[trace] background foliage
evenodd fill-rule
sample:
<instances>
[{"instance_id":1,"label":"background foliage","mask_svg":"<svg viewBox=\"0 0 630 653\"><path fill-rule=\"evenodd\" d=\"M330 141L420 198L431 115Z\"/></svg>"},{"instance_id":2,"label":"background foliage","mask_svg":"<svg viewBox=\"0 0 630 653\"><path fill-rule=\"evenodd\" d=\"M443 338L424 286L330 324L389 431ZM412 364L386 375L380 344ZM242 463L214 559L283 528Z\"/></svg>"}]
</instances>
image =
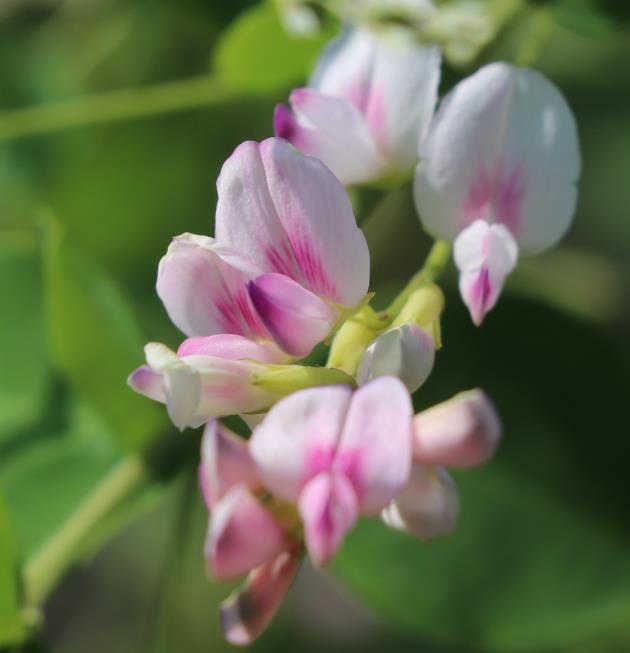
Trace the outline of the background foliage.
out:
<instances>
[{"instance_id":1,"label":"background foliage","mask_svg":"<svg viewBox=\"0 0 630 653\"><path fill-rule=\"evenodd\" d=\"M153 291L157 263L172 236L185 231L211 233L218 168L240 141L270 136L272 110L293 85L303 83L333 24L317 37L297 40L284 34L270 3L153 0L3 1L0 9L0 647L60 653L152 650L189 652L227 649L219 634L216 605L229 589L206 580L202 555L205 516L194 483L198 432L175 433L160 408L128 391L123 379L141 360L145 340L179 341ZM630 67L630 13L622 3L599 0L526 2L475 63L444 70L443 91L484 60L513 59L528 36L531 17L543 9L553 21L553 33L536 64L562 88L577 115L585 161L578 216L563 247L523 264L508 284L506 296L481 330L472 328L448 278L443 347L432 377L416 398L420 408L467 387L482 385L494 398L505 420L505 439L497 459L483 469L457 475L463 502L462 522L455 536L425 546L368 521L356 530L325 577L305 568L273 628L253 648L257 650L352 651L394 647L398 650L456 652L621 653L630 649L630 522L627 505L630 295L625 284L630 272ZM404 191L391 206L364 222L373 253L373 286L384 298L418 267L428 246ZM98 518L87 532L78 518L87 513ZM68 549L79 565L64 577ZM358 208L370 204L366 196L355 196Z\"/></svg>"}]
</instances>

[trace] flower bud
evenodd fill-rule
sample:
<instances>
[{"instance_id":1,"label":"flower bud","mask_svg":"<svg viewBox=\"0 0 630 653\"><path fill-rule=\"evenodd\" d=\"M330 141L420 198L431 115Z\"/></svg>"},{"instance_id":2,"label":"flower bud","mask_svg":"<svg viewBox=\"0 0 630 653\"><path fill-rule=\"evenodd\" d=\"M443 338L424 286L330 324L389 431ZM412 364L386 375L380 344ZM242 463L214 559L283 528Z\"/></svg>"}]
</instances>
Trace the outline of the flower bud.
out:
<instances>
[{"instance_id":1,"label":"flower bud","mask_svg":"<svg viewBox=\"0 0 630 653\"><path fill-rule=\"evenodd\" d=\"M375 378L381 376L395 376L401 379L411 393L415 392L427 379L433 367L435 355L435 349L433 339L422 329L414 324L406 324L390 330L378 336L367 348L360 361L357 377L360 386Z\"/></svg>"},{"instance_id":2,"label":"flower bud","mask_svg":"<svg viewBox=\"0 0 630 653\"><path fill-rule=\"evenodd\" d=\"M379 331L371 323L375 317L370 314L371 309L367 306L342 324L335 336L332 343L327 364L330 367L342 370L351 375L355 375L362 355L369 343L373 341Z\"/></svg>"},{"instance_id":3,"label":"flower bud","mask_svg":"<svg viewBox=\"0 0 630 653\"><path fill-rule=\"evenodd\" d=\"M481 464L490 458L494 452L501 436L501 426L499 418L491 402L481 390L472 390L459 394L447 401L432 407L416 415L413 421L413 459L417 462L427 464L436 464L459 468L470 467Z\"/></svg>"},{"instance_id":4,"label":"flower bud","mask_svg":"<svg viewBox=\"0 0 630 653\"><path fill-rule=\"evenodd\" d=\"M445 302L443 292L436 284L429 284L414 291L409 297L401 310L393 319L392 326L399 326L409 323L416 324L432 334L436 349L440 349L441 345L440 317L444 309Z\"/></svg>"},{"instance_id":5,"label":"flower bud","mask_svg":"<svg viewBox=\"0 0 630 653\"><path fill-rule=\"evenodd\" d=\"M448 534L454 529L459 511L459 500L454 482L444 469L417 465L413 465L408 483L398 495L382 513L382 519L389 527L413 534L423 541L427 541L441 535Z\"/></svg>"}]
</instances>

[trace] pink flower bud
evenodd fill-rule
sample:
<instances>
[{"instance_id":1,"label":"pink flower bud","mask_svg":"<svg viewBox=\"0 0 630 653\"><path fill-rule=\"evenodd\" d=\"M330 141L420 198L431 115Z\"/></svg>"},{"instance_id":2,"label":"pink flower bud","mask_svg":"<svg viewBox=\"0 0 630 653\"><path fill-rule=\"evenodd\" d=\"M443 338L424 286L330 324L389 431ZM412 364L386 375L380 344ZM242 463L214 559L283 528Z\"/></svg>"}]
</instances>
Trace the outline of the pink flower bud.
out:
<instances>
[{"instance_id":1,"label":"pink flower bud","mask_svg":"<svg viewBox=\"0 0 630 653\"><path fill-rule=\"evenodd\" d=\"M459 394L447 401L432 407L416 415L413 421L413 460L419 463L460 468L477 466L485 462L493 455L501 435L501 426L499 418L491 402L481 390L473 390Z\"/></svg>"}]
</instances>

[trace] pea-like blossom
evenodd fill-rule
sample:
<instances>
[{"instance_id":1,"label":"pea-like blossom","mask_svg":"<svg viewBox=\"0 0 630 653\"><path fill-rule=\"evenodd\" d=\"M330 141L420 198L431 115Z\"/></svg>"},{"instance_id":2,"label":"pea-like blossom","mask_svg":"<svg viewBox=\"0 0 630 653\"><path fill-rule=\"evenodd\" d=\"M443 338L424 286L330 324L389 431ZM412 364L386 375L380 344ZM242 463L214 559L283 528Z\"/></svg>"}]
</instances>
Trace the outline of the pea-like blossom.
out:
<instances>
[{"instance_id":1,"label":"pea-like blossom","mask_svg":"<svg viewBox=\"0 0 630 653\"><path fill-rule=\"evenodd\" d=\"M220 581L248 575L244 585L221 606L222 624L228 641L244 645L261 633L274 615L298 567L303 542L314 564L325 565L340 547L345 536L360 516L380 516L388 526L410 533L425 541L453 530L460 507L454 483L443 466L471 467L482 463L493 454L500 436L500 425L493 407L482 391L470 391L414 416L409 395L403 383L394 377L379 377L354 392L346 386L327 386L299 391L279 401L255 428L249 441L242 439L214 420L208 423L204 434L199 475L202 493L210 513L205 552L211 574Z\"/></svg>"},{"instance_id":2,"label":"pea-like blossom","mask_svg":"<svg viewBox=\"0 0 630 653\"><path fill-rule=\"evenodd\" d=\"M436 237L454 241L455 262L460 272L460 291L475 323L479 324L496 303L506 277L515 267L519 253L532 254L545 250L558 242L569 228L575 210L577 194L576 184L580 171L580 157L576 125L568 104L557 88L539 72L503 63L494 63L484 67L460 83L444 98L427 134L415 180L415 198L420 217L427 230Z\"/></svg>"},{"instance_id":3,"label":"pea-like blossom","mask_svg":"<svg viewBox=\"0 0 630 653\"><path fill-rule=\"evenodd\" d=\"M252 382L253 375L264 371L263 364L268 363L274 364L285 358L273 345L253 342L242 336L227 334L219 334L214 336L189 338L182 343L176 353L161 343L148 343L145 348L147 364L137 369L129 376L128 383L136 391L152 399L166 404L169 415L177 428L197 427L215 417L266 410L278 397L273 393L258 387Z\"/></svg>"},{"instance_id":4,"label":"pea-like blossom","mask_svg":"<svg viewBox=\"0 0 630 653\"><path fill-rule=\"evenodd\" d=\"M302 155L283 139L271 138L261 143L247 142L240 145L224 165L217 183L218 197L215 225L216 238L187 234L175 238L159 265L157 291L174 323L188 336L205 336L223 333L240 335L258 341L276 343L288 356L301 357L307 355L316 344L325 339L344 309L357 305L367 292L369 281L369 254L364 236L357 226L347 194L332 173L318 160Z\"/></svg>"},{"instance_id":5,"label":"pea-like blossom","mask_svg":"<svg viewBox=\"0 0 630 653\"><path fill-rule=\"evenodd\" d=\"M274 115L275 134L289 141L301 151L319 158L330 168L344 185L349 185L402 177L409 172L417 161L419 145L434 112L440 75L440 53L436 46L413 43L407 40L388 38L360 26L347 29L326 48L307 87L295 89L289 97L290 108L279 104ZM422 1L423 5L431 9L430 3Z\"/></svg>"}]
</instances>

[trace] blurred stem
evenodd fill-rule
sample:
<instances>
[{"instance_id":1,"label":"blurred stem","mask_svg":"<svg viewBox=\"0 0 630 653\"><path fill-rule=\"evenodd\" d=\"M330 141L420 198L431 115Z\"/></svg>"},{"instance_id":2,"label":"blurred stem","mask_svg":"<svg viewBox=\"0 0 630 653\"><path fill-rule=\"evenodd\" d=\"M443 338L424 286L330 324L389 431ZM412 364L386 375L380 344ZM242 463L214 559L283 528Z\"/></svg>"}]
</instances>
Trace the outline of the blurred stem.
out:
<instances>
[{"instance_id":1,"label":"blurred stem","mask_svg":"<svg viewBox=\"0 0 630 653\"><path fill-rule=\"evenodd\" d=\"M26 565L24 572L24 580L25 596L27 607L35 607L41 603L72 562L74 555L91 529L117 505L142 484L146 479L146 468L141 458L134 456L123 460L107 475L103 481L83 502L60 529Z\"/></svg>"},{"instance_id":2,"label":"blurred stem","mask_svg":"<svg viewBox=\"0 0 630 653\"><path fill-rule=\"evenodd\" d=\"M540 58L544 49L548 43L553 32L554 24L553 13L547 8L543 7L532 11L530 18L526 35L516 55L515 62L518 66L533 66Z\"/></svg>"},{"instance_id":3,"label":"blurred stem","mask_svg":"<svg viewBox=\"0 0 630 653\"><path fill-rule=\"evenodd\" d=\"M193 519L197 486L197 475L189 472L183 483L172 531L166 553L162 575L158 585L156 596L158 604L154 612L155 617L154 624L152 649L154 653L165 653L171 649L171 631L173 627L173 617L178 605L179 593L186 558L185 549L191 529Z\"/></svg>"},{"instance_id":4,"label":"blurred stem","mask_svg":"<svg viewBox=\"0 0 630 653\"><path fill-rule=\"evenodd\" d=\"M436 240L431 249L422 268L415 274L386 310L386 314L393 318L399 313L413 292L417 289L438 279L449 261L452 247L449 242L442 240Z\"/></svg>"},{"instance_id":5,"label":"blurred stem","mask_svg":"<svg viewBox=\"0 0 630 653\"><path fill-rule=\"evenodd\" d=\"M158 115L216 104L236 97L241 93L227 87L217 78L203 76L140 88L119 90L67 101L0 112L0 140L8 140L53 132L66 129Z\"/></svg>"}]
</instances>

